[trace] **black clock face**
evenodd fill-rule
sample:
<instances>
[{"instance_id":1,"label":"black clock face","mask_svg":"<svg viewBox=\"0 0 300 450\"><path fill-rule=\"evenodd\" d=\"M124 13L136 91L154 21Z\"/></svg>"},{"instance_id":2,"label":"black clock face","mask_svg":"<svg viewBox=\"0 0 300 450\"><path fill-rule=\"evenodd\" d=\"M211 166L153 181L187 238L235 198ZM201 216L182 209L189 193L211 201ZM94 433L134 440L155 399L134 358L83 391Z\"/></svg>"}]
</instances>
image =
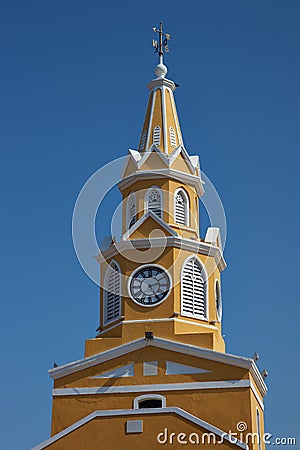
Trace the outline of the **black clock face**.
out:
<instances>
[{"instance_id":1,"label":"black clock face","mask_svg":"<svg viewBox=\"0 0 300 450\"><path fill-rule=\"evenodd\" d=\"M165 270L159 267L155 266L146 266L136 271L130 280L129 285L129 289L132 299L139 304L146 306L151 306L156 305L164 300L168 294L170 289L170 280L169 276Z\"/></svg>"}]
</instances>

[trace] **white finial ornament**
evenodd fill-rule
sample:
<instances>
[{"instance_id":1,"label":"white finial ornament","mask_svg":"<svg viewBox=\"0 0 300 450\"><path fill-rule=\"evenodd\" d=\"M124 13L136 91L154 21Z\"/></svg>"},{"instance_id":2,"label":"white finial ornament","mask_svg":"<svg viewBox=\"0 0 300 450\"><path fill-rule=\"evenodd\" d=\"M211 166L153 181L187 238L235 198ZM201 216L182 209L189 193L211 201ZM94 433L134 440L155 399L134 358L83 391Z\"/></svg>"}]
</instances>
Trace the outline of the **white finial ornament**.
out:
<instances>
[{"instance_id":1,"label":"white finial ornament","mask_svg":"<svg viewBox=\"0 0 300 450\"><path fill-rule=\"evenodd\" d=\"M155 71L155 75L159 78L164 78L166 76L167 72L167 67L162 63L160 63L156 66Z\"/></svg>"}]
</instances>

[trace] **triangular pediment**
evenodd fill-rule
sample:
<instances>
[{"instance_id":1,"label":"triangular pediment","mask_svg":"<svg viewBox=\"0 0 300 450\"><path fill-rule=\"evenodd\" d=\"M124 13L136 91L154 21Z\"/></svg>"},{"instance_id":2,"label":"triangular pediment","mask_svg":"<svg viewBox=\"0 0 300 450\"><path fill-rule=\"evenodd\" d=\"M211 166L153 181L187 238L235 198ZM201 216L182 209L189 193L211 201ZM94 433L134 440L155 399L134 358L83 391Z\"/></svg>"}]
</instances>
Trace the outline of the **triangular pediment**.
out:
<instances>
[{"instance_id":1,"label":"triangular pediment","mask_svg":"<svg viewBox=\"0 0 300 450\"><path fill-rule=\"evenodd\" d=\"M129 176L134 173L137 169L137 165L135 161L132 157L128 157L128 159L127 161L124 169L122 178L127 178L125 177Z\"/></svg>"},{"instance_id":2,"label":"triangular pediment","mask_svg":"<svg viewBox=\"0 0 300 450\"><path fill-rule=\"evenodd\" d=\"M158 170L163 169L169 166L169 162L167 157L159 148L154 145L152 145L152 147L148 150L150 151L144 152L142 157L138 163L138 169L141 170Z\"/></svg>"},{"instance_id":3,"label":"triangular pediment","mask_svg":"<svg viewBox=\"0 0 300 450\"><path fill-rule=\"evenodd\" d=\"M146 343L144 338L142 338L75 362L62 366L54 368L49 371L52 378L56 379L77 373L76 379L80 378L87 378L114 370L120 367L135 363L139 356L139 351L144 348L143 355L144 361L148 360L152 362L155 360L154 355L156 355L158 365L164 364L165 370L167 369L166 361L171 361L179 370L181 364L185 366L189 366L207 371L187 374L178 374L173 376L180 376L201 377L198 383L203 384L208 386L218 384L222 387L234 388L239 386L244 387L248 386L250 381L245 376L250 372L262 397L266 394L267 388L263 379L253 359L228 354L198 347L193 345L181 343L160 338L155 338ZM168 390L168 382L164 379L164 385ZM113 386L109 389L122 389L121 385L116 388ZM193 378L189 381L193 382L198 379ZM81 377L79 376L78 372L82 373ZM161 385L160 391L164 389Z\"/></svg>"},{"instance_id":4,"label":"triangular pediment","mask_svg":"<svg viewBox=\"0 0 300 450\"><path fill-rule=\"evenodd\" d=\"M144 215L124 234L122 238L124 240L129 239L146 239L151 237L151 239L156 238L154 237L160 238L164 236L177 236L176 230L174 230L167 224L155 214L151 211L149 211Z\"/></svg>"}]
</instances>

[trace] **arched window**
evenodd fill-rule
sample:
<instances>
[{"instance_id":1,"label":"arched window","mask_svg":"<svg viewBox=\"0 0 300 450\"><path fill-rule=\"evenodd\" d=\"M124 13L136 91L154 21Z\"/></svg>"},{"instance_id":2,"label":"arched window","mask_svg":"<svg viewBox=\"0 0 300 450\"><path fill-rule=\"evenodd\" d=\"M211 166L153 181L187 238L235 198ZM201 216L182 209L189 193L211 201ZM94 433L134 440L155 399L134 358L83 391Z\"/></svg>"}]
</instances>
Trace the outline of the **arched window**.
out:
<instances>
[{"instance_id":1,"label":"arched window","mask_svg":"<svg viewBox=\"0 0 300 450\"><path fill-rule=\"evenodd\" d=\"M182 315L203 319L207 319L207 275L204 267L195 255L185 262L182 270L181 281L181 311Z\"/></svg>"},{"instance_id":2,"label":"arched window","mask_svg":"<svg viewBox=\"0 0 300 450\"><path fill-rule=\"evenodd\" d=\"M127 229L129 229L136 221L136 196L134 192L131 192L127 200L126 210L126 214L127 220L126 219L127 225Z\"/></svg>"},{"instance_id":3,"label":"arched window","mask_svg":"<svg viewBox=\"0 0 300 450\"><path fill-rule=\"evenodd\" d=\"M156 126L153 131L153 144L157 146L157 147L160 146L160 140L161 132L161 128L158 126Z\"/></svg>"},{"instance_id":4,"label":"arched window","mask_svg":"<svg viewBox=\"0 0 300 450\"><path fill-rule=\"evenodd\" d=\"M104 285L104 325L119 318L121 314L121 273L120 266L114 261L112 261L106 272L105 276Z\"/></svg>"},{"instance_id":5,"label":"arched window","mask_svg":"<svg viewBox=\"0 0 300 450\"><path fill-rule=\"evenodd\" d=\"M175 131L173 127L171 125L169 128L170 139L170 143L171 147L176 147L177 145L177 143Z\"/></svg>"},{"instance_id":6,"label":"arched window","mask_svg":"<svg viewBox=\"0 0 300 450\"><path fill-rule=\"evenodd\" d=\"M147 135L147 130L144 130L141 137L139 148L140 151L143 151L145 148L146 141Z\"/></svg>"},{"instance_id":7,"label":"arched window","mask_svg":"<svg viewBox=\"0 0 300 450\"><path fill-rule=\"evenodd\" d=\"M181 188L180 188L175 191L174 196L174 207L175 223L182 225L189 226L189 201L187 193Z\"/></svg>"},{"instance_id":8,"label":"arched window","mask_svg":"<svg viewBox=\"0 0 300 450\"><path fill-rule=\"evenodd\" d=\"M222 302L221 289L220 285L219 280L216 280L215 283L215 292L216 308L217 316L219 321L221 321L222 317Z\"/></svg>"},{"instance_id":9,"label":"arched window","mask_svg":"<svg viewBox=\"0 0 300 450\"><path fill-rule=\"evenodd\" d=\"M146 203L146 209L147 211L151 211L156 214L159 218L162 218L162 194L161 190L157 187L153 186L147 191L145 199Z\"/></svg>"},{"instance_id":10,"label":"arched window","mask_svg":"<svg viewBox=\"0 0 300 450\"><path fill-rule=\"evenodd\" d=\"M166 407L166 398L163 396L159 394L144 394L134 399L134 409L155 408L162 408Z\"/></svg>"}]
</instances>

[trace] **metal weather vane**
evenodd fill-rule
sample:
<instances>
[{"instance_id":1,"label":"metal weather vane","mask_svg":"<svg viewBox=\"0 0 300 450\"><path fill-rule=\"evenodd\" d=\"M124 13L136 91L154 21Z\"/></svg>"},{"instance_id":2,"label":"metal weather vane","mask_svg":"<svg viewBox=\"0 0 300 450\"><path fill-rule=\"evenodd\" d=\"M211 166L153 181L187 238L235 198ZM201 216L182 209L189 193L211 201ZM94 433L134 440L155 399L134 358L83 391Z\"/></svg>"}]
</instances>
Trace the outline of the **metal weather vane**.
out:
<instances>
[{"instance_id":1,"label":"metal weather vane","mask_svg":"<svg viewBox=\"0 0 300 450\"><path fill-rule=\"evenodd\" d=\"M156 40L153 39L152 44L155 49L155 53L158 53L161 65L163 62L163 55L164 51L169 53L169 49L168 42L171 38L170 34L163 32L162 24L160 21L160 24L159 29L155 27L154 26L153 31L158 33L159 34L159 38L160 39Z\"/></svg>"}]
</instances>

